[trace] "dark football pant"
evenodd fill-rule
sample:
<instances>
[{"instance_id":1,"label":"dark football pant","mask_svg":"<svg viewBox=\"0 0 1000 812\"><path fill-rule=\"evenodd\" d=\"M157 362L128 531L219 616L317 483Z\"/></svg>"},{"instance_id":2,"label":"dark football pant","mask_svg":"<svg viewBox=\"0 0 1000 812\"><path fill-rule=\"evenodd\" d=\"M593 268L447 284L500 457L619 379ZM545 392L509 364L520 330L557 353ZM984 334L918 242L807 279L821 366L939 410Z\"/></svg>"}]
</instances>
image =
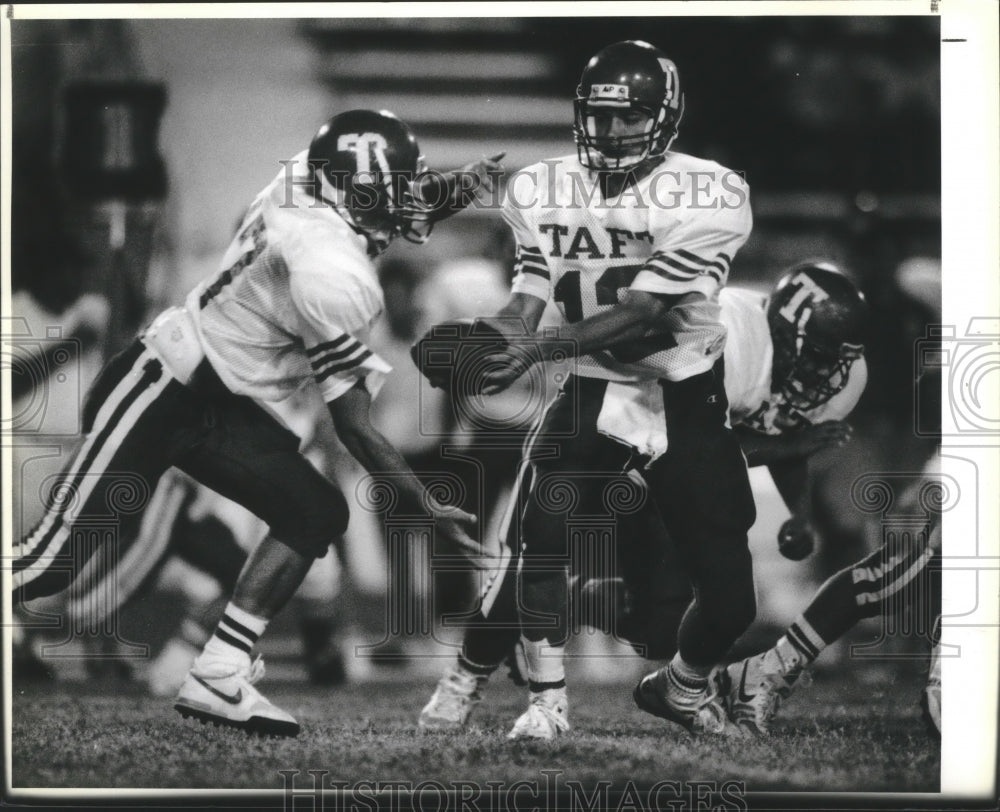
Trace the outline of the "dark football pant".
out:
<instances>
[{"instance_id":1,"label":"dark football pant","mask_svg":"<svg viewBox=\"0 0 1000 812\"><path fill-rule=\"evenodd\" d=\"M637 512L620 515L618 519L613 572L593 573L595 579L588 582L585 573L570 571L569 618L571 631L587 626L597 628L630 645L647 660L668 660L677 650L678 629L693 596L689 578L680 563L676 548L667 534L658 513L648 504ZM494 575L491 586L493 594L487 611L479 610L466 626L460 658L464 666L475 673L490 675L510 655L520 635L516 589L519 558L518 525L512 521L508 534L511 556Z\"/></svg>"},{"instance_id":2,"label":"dark football pant","mask_svg":"<svg viewBox=\"0 0 1000 812\"><path fill-rule=\"evenodd\" d=\"M235 395L223 385L208 362L202 362L189 385L182 385L166 370L157 355L139 341L111 360L94 384L84 408L83 423L86 439L50 493L45 515L32 532L14 546L13 577L15 603L53 594L67 587L97 550L138 533L143 514L162 474L172 465L251 511L269 525L271 535L304 555L322 556L347 526L348 508L341 491L298 453L299 439L250 398Z\"/></svg>"},{"instance_id":3,"label":"dark football pant","mask_svg":"<svg viewBox=\"0 0 1000 812\"><path fill-rule=\"evenodd\" d=\"M247 551L241 547L228 526L213 514L193 518L189 511L198 494L198 485L186 476L168 471L160 480L134 535L118 535L116 549L103 551L117 555L94 555L77 575L67 609L71 622L100 622L112 613L121 610L134 599L143 595L156 583L167 563L175 556L213 578L227 595L232 591L247 557Z\"/></svg>"},{"instance_id":4,"label":"dark football pant","mask_svg":"<svg viewBox=\"0 0 1000 812\"><path fill-rule=\"evenodd\" d=\"M663 382L669 446L667 452L648 469L640 469L648 487L649 496L677 550L679 560L690 579L695 595L680 625L678 644L682 656L696 666L717 663L754 618L756 606L747 532L756 518L744 456L735 434L725 425L727 408L720 363L715 370L675 383ZM614 517L608 517L610 480L635 462L628 448L598 433L596 426L607 384L606 380L572 377L546 412L528 453L532 466L532 483L521 525L522 556L518 605L523 634L530 640L548 639L551 644L565 643L567 632L567 567L574 554L573 540ZM621 503L618 514L639 508Z\"/></svg>"},{"instance_id":5,"label":"dark football pant","mask_svg":"<svg viewBox=\"0 0 1000 812\"><path fill-rule=\"evenodd\" d=\"M862 619L880 616L887 618L898 617L907 611L918 613L913 619L914 625L932 638L935 618L941 613L941 560L939 550L930 545L930 534L940 527L938 518L914 534L895 534L880 547L863 559L830 577L823 585L803 613L804 617L820 637L828 644L837 640Z\"/></svg>"}]
</instances>

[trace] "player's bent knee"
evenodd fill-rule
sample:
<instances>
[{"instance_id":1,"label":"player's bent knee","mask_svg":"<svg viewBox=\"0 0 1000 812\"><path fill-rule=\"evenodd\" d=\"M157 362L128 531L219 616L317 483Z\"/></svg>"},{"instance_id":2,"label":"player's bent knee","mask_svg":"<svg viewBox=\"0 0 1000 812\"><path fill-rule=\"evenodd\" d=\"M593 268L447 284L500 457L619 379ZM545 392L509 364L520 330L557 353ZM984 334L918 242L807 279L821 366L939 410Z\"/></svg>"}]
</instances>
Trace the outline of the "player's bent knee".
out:
<instances>
[{"instance_id":1,"label":"player's bent knee","mask_svg":"<svg viewBox=\"0 0 1000 812\"><path fill-rule=\"evenodd\" d=\"M337 542L347 528L349 517L349 508L346 500L339 490L331 488L323 499L307 504L289 507L279 521L271 523L270 530L273 536L301 554L317 558L325 556L332 543Z\"/></svg>"}]
</instances>

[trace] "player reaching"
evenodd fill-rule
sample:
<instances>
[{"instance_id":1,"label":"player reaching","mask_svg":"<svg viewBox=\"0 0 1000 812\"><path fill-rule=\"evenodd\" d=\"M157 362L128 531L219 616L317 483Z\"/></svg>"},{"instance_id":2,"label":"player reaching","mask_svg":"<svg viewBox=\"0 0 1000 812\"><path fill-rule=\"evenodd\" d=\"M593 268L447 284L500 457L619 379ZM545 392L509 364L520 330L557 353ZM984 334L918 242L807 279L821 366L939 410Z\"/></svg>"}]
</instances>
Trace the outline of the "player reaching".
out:
<instances>
[{"instance_id":1,"label":"player reaching","mask_svg":"<svg viewBox=\"0 0 1000 812\"><path fill-rule=\"evenodd\" d=\"M815 538L810 521L808 458L818 451L847 442L852 432L845 420L859 400L868 379L863 346L867 308L860 293L843 273L830 262L805 262L785 272L769 297L744 289L728 288L720 293L721 318L728 331L724 367L729 416L750 466L766 464L793 514L779 532L779 547L787 557L798 560L810 554ZM667 659L677 652L677 628L691 590L660 524L646 510L645 517L624 516L616 537L629 539L616 550L629 599L617 601L613 630L643 650L647 659ZM456 664L445 674L420 717L421 728L443 730L464 727L486 681L508 655L517 640L515 591L512 584L517 565L515 547L511 561L491 587L488 609L468 629ZM621 397L627 391L616 389L606 396L599 427L627 447L665 443L662 398ZM583 602L608 606L610 581L590 581L576 593ZM655 382L634 385L634 389L655 389Z\"/></svg>"},{"instance_id":2,"label":"player reaching","mask_svg":"<svg viewBox=\"0 0 1000 812\"><path fill-rule=\"evenodd\" d=\"M306 385L317 384L344 446L374 475L387 476L400 498L430 514L441 536L470 553L479 547L467 533L476 517L437 503L369 420L369 407L390 367L366 346L366 335L384 305L372 260L398 236L423 242L434 223L471 202L465 186L473 172L488 186L500 155L446 175L425 173L417 142L408 127L389 112L357 110L335 115L254 200L224 258L220 272L193 289L183 306L168 309L127 349L108 364L90 392L84 411L85 442L63 473L43 520L14 547L15 602L62 590L94 552L86 527L113 510L120 516L120 534L134 533L146 500L167 468L174 466L256 514L269 525L269 535L251 552L221 621L193 665L174 705L184 716L276 735L297 735L299 724L252 687L263 673L263 662L250 656L257 639L296 590L316 556L321 558L348 523L348 504L341 492L298 452L299 439L253 400L279 401Z\"/></svg>"}]
</instances>

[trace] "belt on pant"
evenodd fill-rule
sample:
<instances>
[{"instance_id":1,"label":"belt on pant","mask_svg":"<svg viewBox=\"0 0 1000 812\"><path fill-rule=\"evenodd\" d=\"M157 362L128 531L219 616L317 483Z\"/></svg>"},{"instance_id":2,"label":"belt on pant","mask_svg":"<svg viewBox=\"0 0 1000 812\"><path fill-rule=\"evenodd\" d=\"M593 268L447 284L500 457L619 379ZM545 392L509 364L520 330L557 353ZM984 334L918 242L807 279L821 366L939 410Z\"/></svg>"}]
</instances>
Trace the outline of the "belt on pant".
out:
<instances>
[{"instance_id":1,"label":"belt on pant","mask_svg":"<svg viewBox=\"0 0 1000 812\"><path fill-rule=\"evenodd\" d=\"M205 356L193 319L187 309L182 307L171 307L160 314L140 337L143 343L159 356L165 367L176 380L185 385L189 384L195 371Z\"/></svg>"}]
</instances>

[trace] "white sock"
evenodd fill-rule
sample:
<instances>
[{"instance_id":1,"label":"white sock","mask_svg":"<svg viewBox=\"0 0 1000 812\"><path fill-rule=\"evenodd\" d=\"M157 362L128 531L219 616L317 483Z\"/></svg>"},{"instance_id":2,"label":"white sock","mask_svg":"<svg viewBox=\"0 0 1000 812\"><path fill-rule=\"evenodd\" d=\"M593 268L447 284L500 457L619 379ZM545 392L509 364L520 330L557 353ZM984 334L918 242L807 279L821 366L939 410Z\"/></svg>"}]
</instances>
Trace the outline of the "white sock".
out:
<instances>
[{"instance_id":1,"label":"white sock","mask_svg":"<svg viewBox=\"0 0 1000 812\"><path fill-rule=\"evenodd\" d=\"M565 687L564 652L564 646L553 646L545 639L538 641L531 641L522 636L522 642L527 663L530 691L535 692L547 689Z\"/></svg>"},{"instance_id":2,"label":"white sock","mask_svg":"<svg viewBox=\"0 0 1000 812\"><path fill-rule=\"evenodd\" d=\"M779 639L773 648L765 653L763 664L766 670L786 677L789 682L794 681L805 668L812 663L827 644L815 631L802 615L800 616Z\"/></svg>"},{"instance_id":3,"label":"white sock","mask_svg":"<svg viewBox=\"0 0 1000 812\"><path fill-rule=\"evenodd\" d=\"M269 620L252 615L229 602L212 636L206 644L197 662L202 665L211 662L221 661L249 666L251 650L268 625Z\"/></svg>"}]
</instances>

